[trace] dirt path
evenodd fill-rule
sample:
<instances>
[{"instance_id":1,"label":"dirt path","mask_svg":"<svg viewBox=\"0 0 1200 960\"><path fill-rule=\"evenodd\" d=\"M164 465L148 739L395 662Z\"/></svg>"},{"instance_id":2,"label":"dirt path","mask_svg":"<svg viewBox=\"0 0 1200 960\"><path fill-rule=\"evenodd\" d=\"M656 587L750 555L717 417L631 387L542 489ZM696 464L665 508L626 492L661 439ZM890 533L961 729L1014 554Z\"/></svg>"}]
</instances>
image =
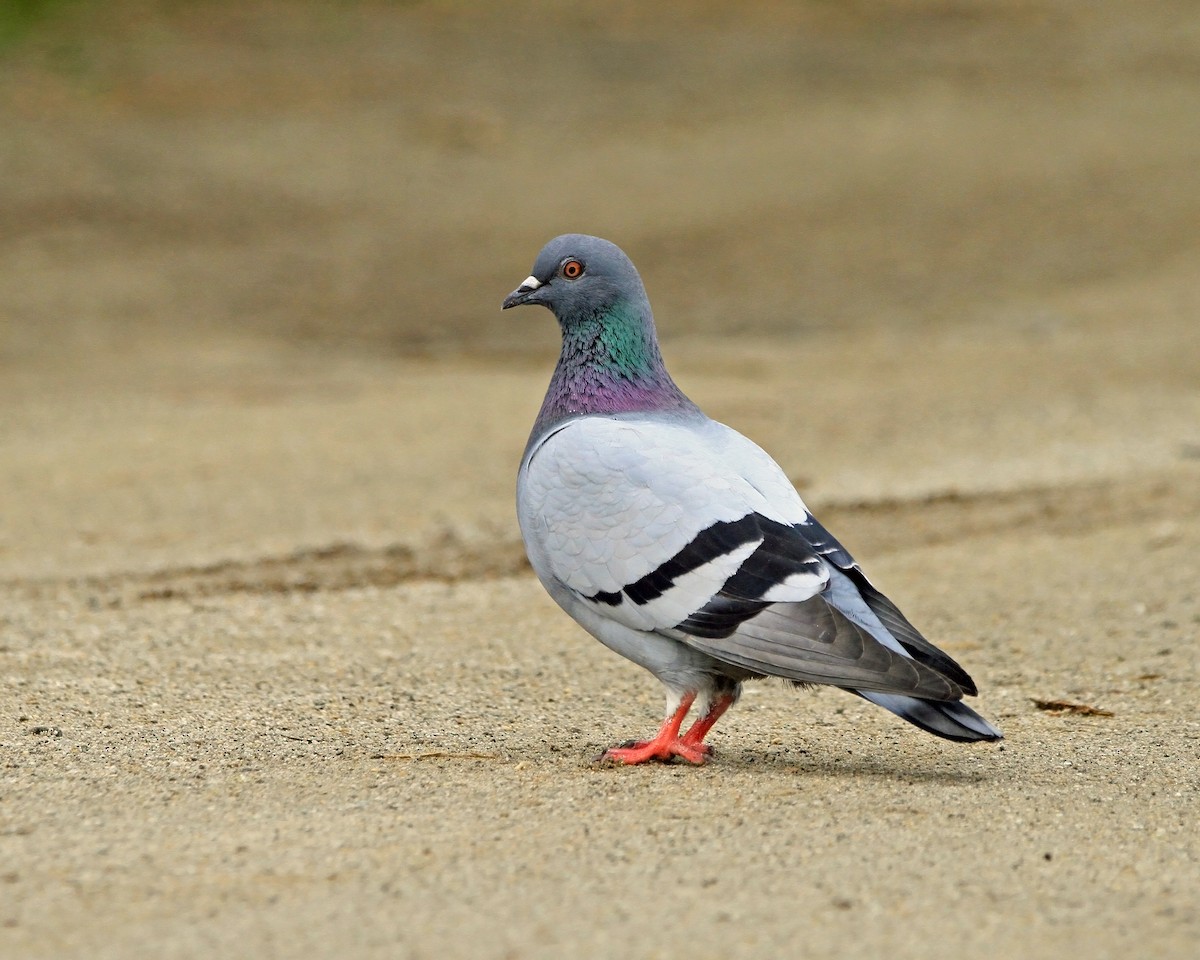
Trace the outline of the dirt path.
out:
<instances>
[{"instance_id":1,"label":"dirt path","mask_svg":"<svg viewBox=\"0 0 1200 960\"><path fill-rule=\"evenodd\" d=\"M421 957L1194 957L1200 947L1200 719L1200 284L1200 25L1194 4L900 2L607 5L605 14L560 5L178 4L75 4L0 61L0 946L0 958ZM525 566L512 515L512 477L557 347L551 318L498 312L544 239L567 228L611 235L643 268L676 378L704 408L769 448L820 516L919 626L969 668L1006 742L972 749L931 739L839 691L755 685L713 736L718 758L708 767L599 768L590 759L606 746L651 731L662 706L654 681L587 638L550 603Z\"/></svg>"}]
</instances>

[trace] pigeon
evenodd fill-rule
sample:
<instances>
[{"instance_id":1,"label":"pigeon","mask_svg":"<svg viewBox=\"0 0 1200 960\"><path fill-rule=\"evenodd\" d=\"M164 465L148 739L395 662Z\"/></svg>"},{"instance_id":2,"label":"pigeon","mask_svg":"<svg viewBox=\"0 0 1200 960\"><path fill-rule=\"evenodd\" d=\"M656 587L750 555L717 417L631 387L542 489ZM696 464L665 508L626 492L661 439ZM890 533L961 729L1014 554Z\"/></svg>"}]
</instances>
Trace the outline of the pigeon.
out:
<instances>
[{"instance_id":1,"label":"pigeon","mask_svg":"<svg viewBox=\"0 0 1200 960\"><path fill-rule=\"evenodd\" d=\"M1001 732L961 701L978 690L966 670L922 635L890 600L873 585L847 550L813 517L785 473L765 451L732 428L708 418L678 387L665 368L648 298L638 271L619 247L598 237L567 233L552 240L539 252L530 275L503 301L502 309L536 303L552 310L562 331L561 353L520 463L517 485L517 517L530 563L547 592L579 625L609 648L650 671L666 687L666 718L653 739L619 744L599 758L628 765L676 759L702 765L712 753L704 737L738 698L744 681L776 676L799 686L828 684L854 693L938 737L961 742L1000 740ZM696 719L683 733L683 722L694 706Z\"/></svg>"}]
</instances>

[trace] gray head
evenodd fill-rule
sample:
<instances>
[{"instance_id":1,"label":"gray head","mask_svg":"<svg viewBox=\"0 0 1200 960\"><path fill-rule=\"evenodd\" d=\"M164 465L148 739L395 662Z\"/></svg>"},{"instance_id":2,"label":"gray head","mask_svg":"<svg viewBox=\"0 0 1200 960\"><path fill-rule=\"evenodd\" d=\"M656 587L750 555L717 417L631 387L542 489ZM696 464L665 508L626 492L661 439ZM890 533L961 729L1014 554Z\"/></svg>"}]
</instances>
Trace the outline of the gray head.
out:
<instances>
[{"instance_id":1,"label":"gray head","mask_svg":"<svg viewBox=\"0 0 1200 960\"><path fill-rule=\"evenodd\" d=\"M539 253L530 276L502 302L503 309L524 304L541 304L553 311L563 332L562 350L530 442L566 418L578 415L649 411L699 415L699 411L681 392L665 369L657 341L652 314L641 279L628 257L614 244L591 235L567 234L550 241Z\"/></svg>"},{"instance_id":2,"label":"gray head","mask_svg":"<svg viewBox=\"0 0 1200 960\"><path fill-rule=\"evenodd\" d=\"M632 262L615 244L597 237L579 234L567 234L555 238L545 245L537 257L531 275L503 301L502 309L525 304L540 304L552 310L565 329L578 319L605 315L616 305L625 304L649 319L649 307L642 282Z\"/></svg>"}]
</instances>

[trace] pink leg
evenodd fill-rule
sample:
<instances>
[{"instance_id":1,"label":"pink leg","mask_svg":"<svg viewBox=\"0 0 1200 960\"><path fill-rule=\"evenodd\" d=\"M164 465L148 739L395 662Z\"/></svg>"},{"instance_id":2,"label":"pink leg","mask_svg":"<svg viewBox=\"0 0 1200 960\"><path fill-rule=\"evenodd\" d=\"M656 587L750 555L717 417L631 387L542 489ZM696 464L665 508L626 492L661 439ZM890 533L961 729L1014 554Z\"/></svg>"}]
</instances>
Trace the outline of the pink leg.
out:
<instances>
[{"instance_id":1,"label":"pink leg","mask_svg":"<svg viewBox=\"0 0 1200 960\"><path fill-rule=\"evenodd\" d=\"M712 715L712 711L696 723L686 736L681 739L679 732L682 722L695 701L695 693L689 693L684 696L675 712L665 720L657 735L653 739L607 750L599 759L616 761L626 764L638 764L650 761L667 761L678 755L692 764L703 764L710 749L699 741L703 736L703 731L694 743L688 739L696 728Z\"/></svg>"},{"instance_id":2,"label":"pink leg","mask_svg":"<svg viewBox=\"0 0 1200 960\"><path fill-rule=\"evenodd\" d=\"M716 722L734 704L734 697L725 693L713 700L704 716L695 721L688 731L682 736L681 741L688 746L702 749L706 755L711 753L711 747L703 743L704 738Z\"/></svg>"}]
</instances>

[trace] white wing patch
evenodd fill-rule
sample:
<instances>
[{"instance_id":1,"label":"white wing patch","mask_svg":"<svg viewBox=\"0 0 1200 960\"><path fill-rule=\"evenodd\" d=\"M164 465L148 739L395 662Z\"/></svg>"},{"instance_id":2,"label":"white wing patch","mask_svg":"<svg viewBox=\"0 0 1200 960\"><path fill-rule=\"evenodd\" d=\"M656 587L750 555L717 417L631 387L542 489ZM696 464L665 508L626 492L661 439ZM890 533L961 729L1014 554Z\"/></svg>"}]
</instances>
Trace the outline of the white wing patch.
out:
<instances>
[{"instance_id":1,"label":"white wing patch","mask_svg":"<svg viewBox=\"0 0 1200 960\"><path fill-rule=\"evenodd\" d=\"M587 600L593 607L608 616L634 629L650 631L679 624L704 605L737 570L745 560L762 542L755 540L721 556L706 564L675 579L673 585L660 596L641 604L635 603L623 594L616 606L594 600Z\"/></svg>"},{"instance_id":2,"label":"white wing patch","mask_svg":"<svg viewBox=\"0 0 1200 960\"><path fill-rule=\"evenodd\" d=\"M823 565L820 570L810 572L806 571L790 575L763 594L761 600L772 603L783 602L801 602L810 598L826 588L829 581L829 572Z\"/></svg>"}]
</instances>

